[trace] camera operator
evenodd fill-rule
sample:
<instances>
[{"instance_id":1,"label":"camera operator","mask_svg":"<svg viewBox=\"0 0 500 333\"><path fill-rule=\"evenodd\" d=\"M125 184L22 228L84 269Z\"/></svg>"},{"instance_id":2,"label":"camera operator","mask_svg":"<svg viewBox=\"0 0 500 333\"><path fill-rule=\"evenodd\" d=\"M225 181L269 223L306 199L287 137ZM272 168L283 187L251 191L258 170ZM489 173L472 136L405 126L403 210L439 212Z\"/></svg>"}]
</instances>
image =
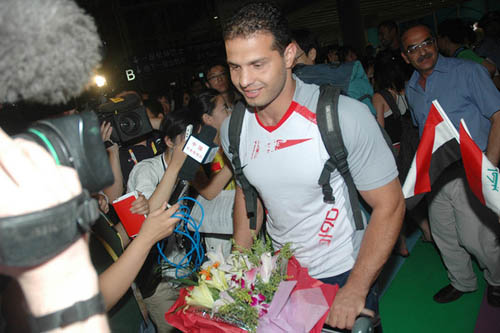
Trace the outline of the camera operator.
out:
<instances>
[{"instance_id":1,"label":"camera operator","mask_svg":"<svg viewBox=\"0 0 500 333\"><path fill-rule=\"evenodd\" d=\"M142 101L137 92L130 90L125 90L96 108L98 117L101 123L101 132L103 141L108 152L115 179L114 184L101 192L99 198L106 212L106 203L110 203L123 194L124 186L133 167L142 160L161 154L164 150L164 144L158 129L164 117L162 104L156 100L150 100Z\"/></svg>"},{"instance_id":2,"label":"camera operator","mask_svg":"<svg viewBox=\"0 0 500 333\"><path fill-rule=\"evenodd\" d=\"M0 90L0 101L11 103L21 100L34 100L46 104L58 104L68 101L68 95L76 95L90 78L91 69L101 60L98 51L100 43L93 20L71 1L16 1L0 2L0 30L2 34L0 47L3 51L0 66L2 86ZM3 253L0 263L0 272L17 280L23 290L31 316L30 321L36 324L39 331L57 329L62 332L82 331L105 332L109 330L99 292L97 275L91 264L87 245L83 237L78 237L74 242L45 258L23 265L17 265L9 260L9 254ZM18 217L48 214L81 194L82 190L75 170L56 164L47 152L36 144L20 138L11 139L0 128L0 182L4 193L0 205L0 227L5 236L6 229L15 228L21 221ZM21 243L16 250L20 253L33 244ZM75 71L72 65L68 66L69 61L82 63ZM65 47L68 45L86 45L78 50ZM72 80L63 80L67 71L72 73ZM67 311L76 310L72 316L62 317ZM38 259L38 253L26 254ZM48 74L43 77L36 73ZM70 38L72 44L66 44Z\"/></svg>"},{"instance_id":3,"label":"camera operator","mask_svg":"<svg viewBox=\"0 0 500 333\"><path fill-rule=\"evenodd\" d=\"M0 218L20 215L43 210L56 206L69 200L81 193L81 187L75 170L62 166L57 166L54 161L42 147L22 139L11 139L0 128L0 181L3 190L6 194L0 202ZM28 303L29 310L32 316L39 318L69 307L78 302L89 300L99 294L98 279L90 260L88 248L84 238L80 237L76 242L62 252L42 264L30 267L9 267L4 265L0 265L0 273L8 275L16 279L19 283ZM83 320L72 323L60 330L65 332L80 331L107 332L107 323L105 315L101 311Z\"/></svg>"},{"instance_id":4,"label":"camera operator","mask_svg":"<svg viewBox=\"0 0 500 333\"><path fill-rule=\"evenodd\" d=\"M86 233L95 219L97 209L95 201L89 199L87 190L92 192L110 184L111 169L105 178L93 171L101 172L101 168L90 162L93 152L98 157L105 152L95 142L97 118L84 114L38 123L38 128L15 139L10 138L0 128L0 181L4 193L0 205L0 273L13 277L18 281L28 304L30 326L33 331L59 331L108 332L109 328L104 312L115 304L126 291L140 266L141 257L159 237L169 233L177 220L170 218L172 211L153 212L140 231L143 236L137 238L120 259L98 278L90 259ZM101 44L93 19L87 15L71 0L12 0L0 2L0 47L3 51L0 66L1 79L0 102L14 103L23 100L46 106L61 104L80 94L101 58L99 50ZM64 134L73 134L75 123L83 131L78 141L70 141ZM45 149L53 149L50 154L39 145L35 136L58 140L44 142ZM64 164L76 166L78 173ZM98 292L101 285L103 296Z\"/></svg>"}]
</instances>

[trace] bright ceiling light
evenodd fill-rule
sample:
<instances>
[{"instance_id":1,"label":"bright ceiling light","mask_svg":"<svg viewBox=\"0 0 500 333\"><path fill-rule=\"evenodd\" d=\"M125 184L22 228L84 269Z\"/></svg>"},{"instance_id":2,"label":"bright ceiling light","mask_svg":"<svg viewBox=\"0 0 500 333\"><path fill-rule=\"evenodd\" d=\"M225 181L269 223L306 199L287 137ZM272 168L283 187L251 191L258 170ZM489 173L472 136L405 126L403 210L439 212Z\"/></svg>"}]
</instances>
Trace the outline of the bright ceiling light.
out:
<instances>
[{"instance_id":1,"label":"bright ceiling light","mask_svg":"<svg viewBox=\"0 0 500 333\"><path fill-rule=\"evenodd\" d=\"M96 75L94 78L94 80L95 84L99 87L103 87L106 83L106 81L105 77L100 75Z\"/></svg>"}]
</instances>

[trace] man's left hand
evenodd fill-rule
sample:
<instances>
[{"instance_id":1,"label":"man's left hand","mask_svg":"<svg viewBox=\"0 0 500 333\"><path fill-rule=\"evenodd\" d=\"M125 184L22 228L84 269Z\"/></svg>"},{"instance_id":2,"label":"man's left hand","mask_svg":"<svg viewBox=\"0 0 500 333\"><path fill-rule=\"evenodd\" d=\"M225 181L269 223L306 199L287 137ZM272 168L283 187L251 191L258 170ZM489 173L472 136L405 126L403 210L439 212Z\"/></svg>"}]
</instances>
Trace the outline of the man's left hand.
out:
<instances>
[{"instance_id":1,"label":"man's left hand","mask_svg":"<svg viewBox=\"0 0 500 333\"><path fill-rule=\"evenodd\" d=\"M362 313L370 316L374 316L373 311L364 308L365 304L366 295L355 288L346 285L339 289L336 295L326 321L326 324L339 329L352 329L352 328L357 317Z\"/></svg>"}]
</instances>

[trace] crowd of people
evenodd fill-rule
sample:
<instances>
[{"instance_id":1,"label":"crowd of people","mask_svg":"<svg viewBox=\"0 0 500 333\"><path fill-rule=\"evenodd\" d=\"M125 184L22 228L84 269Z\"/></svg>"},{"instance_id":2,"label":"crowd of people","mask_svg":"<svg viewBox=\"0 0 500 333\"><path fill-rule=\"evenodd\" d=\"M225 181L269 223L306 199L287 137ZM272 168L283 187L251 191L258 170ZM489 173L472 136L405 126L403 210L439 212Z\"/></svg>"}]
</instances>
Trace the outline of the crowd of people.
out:
<instances>
[{"instance_id":1,"label":"crowd of people","mask_svg":"<svg viewBox=\"0 0 500 333\"><path fill-rule=\"evenodd\" d=\"M112 141L113 125L105 121L101 123L101 135L114 178L113 184L92 196L99 202L100 216L89 233L90 259L98 275L92 279L101 292L111 332L175 332L163 316L179 296L178 270L164 260L158 262L159 251L171 262L180 262L191 246L173 230L179 222L179 204L173 194L179 183L179 174L187 158L183 150L187 138L186 131L199 132L204 125L216 129L214 144L221 147L212 162L200 166L188 189L204 207L203 245L207 251L221 251L226 257L235 245L246 248L251 246L256 233L263 231L269 235L276 250L290 241L298 260L314 278L340 287L326 321L329 326L341 329L350 328L361 313L378 318L377 278L390 255L409 256L405 238L413 223L421 229L423 241L435 244L444 262L451 283L434 294L434 302L447 303L477 289L477 278L472 269L472 257L478 261L488 285L487 298L490 305L500 307L500 226L497 216L472 194L460 161L447 168L433 185L432 190L416 208L407 211L401 187L409 171L433 100L437 99L457 129L461 118L466 119L472 137L496 167L500 159L500 73L500 14L489 13L479 22L485 36L477 42L471 28L459 19L443 21L435 32L425 25L414 24L402 29L393 21L382 22L378 28L380 44L378 51L368 47L363 58L353 47L321 47L312 33L306 29L290 31L283 13L270 2L246 4L227 21L222 30L227 59L206 65L203 77L175 94L126 90L113 97L133 96L145 108L153 133L127 145ZM331 169L328 180L334 201L326 201L318 180L324 167L332 158L324 143L316 115L322 98L320 85L330 84L340 89L336 110L349 178L364 202L361 226L355 220L356 205L348 194L351 188L341 167ZM26 301L18 284L12 279L4 289L1 301L6 331L29 331ZM138 194L130 213L147 216L138 234L131 239L113 209L112 202L133 190ZM251 227L246 194L238 169L243 165L244 178L256 191L256 228ZM234 150L230 137L235 129L229 121L233 112L243 112L239 145ZM197 220L202 216L195 205L191 215ZM155 245L166 239L166 247L161 251Z\"/></svg>"}]
</instances>

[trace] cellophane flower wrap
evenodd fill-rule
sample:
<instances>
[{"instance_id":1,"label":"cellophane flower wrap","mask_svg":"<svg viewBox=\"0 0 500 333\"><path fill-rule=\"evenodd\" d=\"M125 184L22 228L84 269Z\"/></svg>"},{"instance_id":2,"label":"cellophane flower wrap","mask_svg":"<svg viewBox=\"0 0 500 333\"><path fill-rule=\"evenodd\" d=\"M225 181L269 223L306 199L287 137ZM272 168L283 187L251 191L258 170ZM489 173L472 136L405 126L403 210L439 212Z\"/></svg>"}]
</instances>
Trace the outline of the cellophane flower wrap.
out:
<instances>
[{"instance_id":1,"label":"cellophane flower wrap","mask_svg":"<svg viewBox=\"0 0 500 333\"><path fill-rule=\"evenodd\" d=\"M165 315L167 322L185 332L316 332L320 332L339 286L325 284L309 276L306 268L301 267L293 255L290 244L285 244L279 252L273 254L272 246L270 240L255 239L251 250L235 251L225 259L221 251L207 253L208 260L203 264L202 269L198 272L196 285L182 289L178 299Z\"/></svg>"}]
</instances>

